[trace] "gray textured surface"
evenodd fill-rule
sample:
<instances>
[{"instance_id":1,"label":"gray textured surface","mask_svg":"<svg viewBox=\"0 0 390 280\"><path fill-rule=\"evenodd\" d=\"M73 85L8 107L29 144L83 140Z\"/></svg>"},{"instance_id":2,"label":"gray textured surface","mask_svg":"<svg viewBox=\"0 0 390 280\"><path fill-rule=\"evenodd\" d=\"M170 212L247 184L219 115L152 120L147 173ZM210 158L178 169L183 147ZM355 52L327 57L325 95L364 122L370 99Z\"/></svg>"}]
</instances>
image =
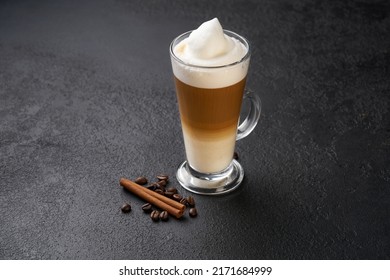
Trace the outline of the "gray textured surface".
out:
<instances>
[{"instance_id":1,"label":"gray textured surface","mask_svg":"<svg viewBox=\"0 0 390 280\"><path fill-rule=\"evenodd\" d=\"M0 259L260 259L390 259L390 81L390 5L387 1L227 1L145 1L0 1ZM142 201L123 191L118 184L119 177L153 176L160 171L173 175L184 154L167 46L175 36L215 16L219 17L224 26L245 36L252 42L253 52L248 87L258 93L263 102L262 119L252 135L238 143L237 149L246 172L244 184L238 191L223 197L196 197L199 213L197 218L155 224L140 209ZM128 215L121 214L119 209L123 201L131 201L134 210Z\"/></svg>"}]
</instances>

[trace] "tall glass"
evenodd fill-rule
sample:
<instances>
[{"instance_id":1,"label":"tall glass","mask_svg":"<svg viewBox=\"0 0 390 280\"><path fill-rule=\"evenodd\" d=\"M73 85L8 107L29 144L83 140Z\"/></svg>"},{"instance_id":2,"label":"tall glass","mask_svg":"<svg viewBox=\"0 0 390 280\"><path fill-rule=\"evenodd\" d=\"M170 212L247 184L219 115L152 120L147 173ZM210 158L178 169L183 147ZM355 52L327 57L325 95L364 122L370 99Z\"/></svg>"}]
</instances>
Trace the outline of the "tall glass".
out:
<instances>
[{"instance_id":1,"label":"tall glass","mask_svg":"<svg viewBox=\"0 0 390 280\"><path fill-rule=\"evenodd\" d=\"M175 83L187 160L180 165L176 175L180 184L189 191L200 194L211 195L222 194L232 191L238 187L244 178L244 171L239 162L233 159L236 141L245 137L254 129L260 116L261 104L260 99L255 95L245 91L246 78L249 66L250 56L250 47L247 40L234 32L224 30L225 34L238 40L246 47L246 53L242 59L228 65L207 67L185 63L175 55L174 50L175 46L190 35L191 31L184 33L173 40L170 46L170 54ZM240 125L239 122L242 102L244 98L248 100L250 105L248 113Z\"/></svg>"}]
</instances>

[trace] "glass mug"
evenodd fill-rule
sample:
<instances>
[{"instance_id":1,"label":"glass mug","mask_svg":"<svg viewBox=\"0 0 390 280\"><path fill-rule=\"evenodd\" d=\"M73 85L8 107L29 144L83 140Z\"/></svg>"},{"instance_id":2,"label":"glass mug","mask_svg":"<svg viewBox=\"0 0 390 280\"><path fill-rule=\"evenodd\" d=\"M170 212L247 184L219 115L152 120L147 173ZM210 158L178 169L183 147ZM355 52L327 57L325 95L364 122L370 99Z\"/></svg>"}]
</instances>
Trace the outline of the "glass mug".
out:
<instances>
[{"instance_id":1,"label":"glass mug","mask_svg":"<svg viewBox=\"0 0 390 280\"><path fill-rule=\"evenodd\" d=\"M179 166L176 176L180 184L186 189L197 194L212 195L222 194L230 192L237 188L243 180L244 171L240 163L233 158L236 140L242 139L251 133L259 120L261 109L261 101L257 96L245 91L245 85L250 59L250 47L247 40L234 32L224 30L225 34L238 40L246 47L247 51L243 58L236 62L220 66L201 66L185 63L173 53L175 46L190 35L191 30L175 38L170 45L170 54L175 83L187 160ZM240 125L239 122L242 102L246 98L250 105L246 116Z\"/></svg>"}]
</instances>

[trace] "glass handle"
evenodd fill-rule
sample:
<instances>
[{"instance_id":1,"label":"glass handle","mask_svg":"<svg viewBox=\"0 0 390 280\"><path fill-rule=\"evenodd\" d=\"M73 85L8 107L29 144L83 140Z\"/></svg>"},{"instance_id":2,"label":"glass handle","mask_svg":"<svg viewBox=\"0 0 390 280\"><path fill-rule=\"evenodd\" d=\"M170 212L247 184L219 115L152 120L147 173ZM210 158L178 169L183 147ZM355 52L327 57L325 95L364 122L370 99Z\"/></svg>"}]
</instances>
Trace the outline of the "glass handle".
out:
<instances>
[{"instance_id":1,"label":"glass handle","mask_svg":"<svg viewBox=\"0 0 390 280\"><path fill-rule=\"evenodd\" d=\"M236 139L237 140L244 138L250 134L256 126L260 117L261 109L261 101L259 97L251 92L247 91L245 93L243 98L248 100L250 103L250 105L248 113L246 117L240 125L239 123Z\"/></svg>"}]
</instances>

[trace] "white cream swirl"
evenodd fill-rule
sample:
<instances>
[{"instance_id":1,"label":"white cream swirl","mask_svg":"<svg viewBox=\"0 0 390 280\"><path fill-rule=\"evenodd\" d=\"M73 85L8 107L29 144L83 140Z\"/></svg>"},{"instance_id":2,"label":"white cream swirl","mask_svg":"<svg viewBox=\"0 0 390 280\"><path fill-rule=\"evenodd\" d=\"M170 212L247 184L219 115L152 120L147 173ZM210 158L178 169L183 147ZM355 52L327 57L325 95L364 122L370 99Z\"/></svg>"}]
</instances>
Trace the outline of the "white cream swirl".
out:
<instances>
[{"instance_id":1,"label":"white cream swirl","mask_svg":"<svg viewBox=\"0 0 390 280\"><path fill-rule=\"evenodd\" d=\"M232 66L219 68L201 68L204 67L214 67L227 66L241 60L248 53L248 48L239 40L225 34L222 27L217 18L215 18L202 24L187 37L180 42L174 47L173 51L176 57L186 64L182 64L172 58L172 65L175 76L183 82L197 87L208 88L216 88L228 86L236 83L242 80L246 75L248 68L249 60L241 64L237 64Z\"/></svg>"}]
</instances>

